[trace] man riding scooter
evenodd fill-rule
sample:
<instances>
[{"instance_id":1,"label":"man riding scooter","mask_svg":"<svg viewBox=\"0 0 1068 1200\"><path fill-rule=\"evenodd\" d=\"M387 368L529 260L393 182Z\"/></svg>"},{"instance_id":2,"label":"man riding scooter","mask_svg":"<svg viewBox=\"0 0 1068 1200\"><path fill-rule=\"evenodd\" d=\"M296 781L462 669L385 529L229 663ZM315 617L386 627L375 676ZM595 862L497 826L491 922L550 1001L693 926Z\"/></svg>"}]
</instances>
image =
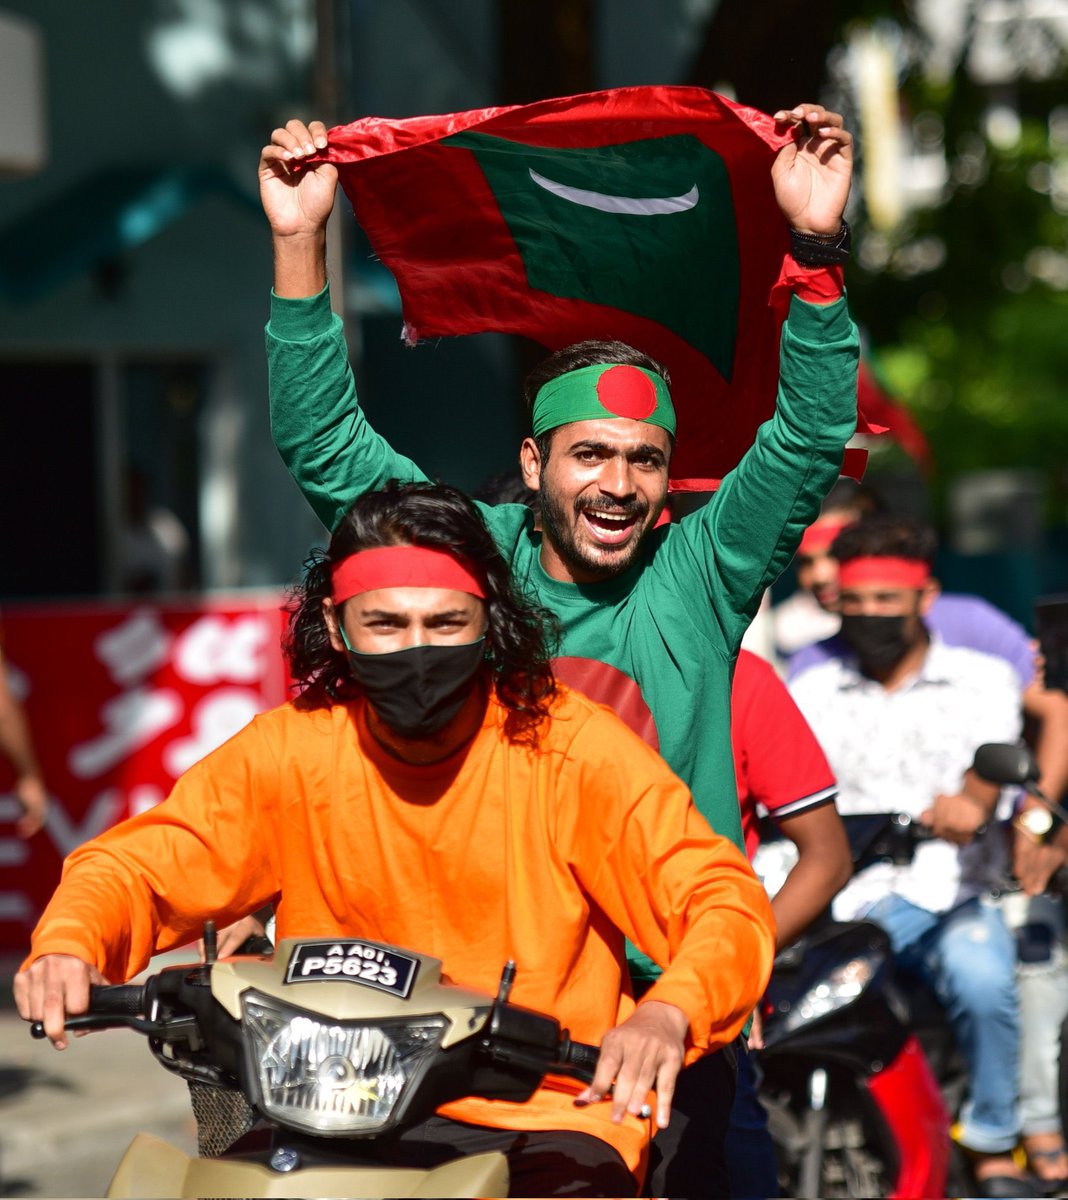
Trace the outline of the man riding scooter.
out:
<instances>
[{"instance_id":1,"label":"man riding scooter","mask_svg":"<svg viewBox=\"0 0 1068 1200\"><path fill-rule=\"evenodd\" d=\"M896 958L930 982L947 1010L968 1069L971 1089L962 1109L960 1143L969 1153L977 1182L985 1196L1027 1196L1036 1188L1010 1157L1020 1132L1018 1105L1018 1005L1014 976L1015 946L998 909L986 901L1003 867L1003 846L996 834L988 833L1000 793L969 768L976 748L984 742L1012 742L1019 733L1020 690L1013 669L1003 660L942 642L929 632L923 620L939 590L930 573L935 546L932 532L902 517L870 516L841 530L831 548L838 563L844 651L795 678L790 689L824 747L839 783L839 810L844 814L902 813L929 827L933 837L919 846L909 865L881 861L859 872L836 900L833 913L840 919L867 918L888 930Z\"/></svg>"},{"instance_id":2,"label":"man riding scooter","mask_svg":"<svg viewBox=\"0 0 1068 1200\"><path fill-rule=\"evenodd\" d=\"M72 854L14 987L20 1012L63 1049L65 1016L86 1011L89 984L130 979L155 953L195 940L206 917L225 923L274 901L278 938L359 936L432 953L458 984L493 992L503 961L518 963L515 1001L556 1017L578 1039L602 1047L589 1088L550 1078L526 1104L470 1099L454 1102L374 1153L438 1163L470 1151L505 1150L515 1195L634 1195L654 1126L642 1113L655 1088L654 1123L667 1125L679 1067L736 1037L769 978L773 921L765 894L741 853L710 829L679 780L614 714L552 681L539 614L515 596L506 568L473 504L450 487L410 483L363 496L340 523L325 555L312 560L290 619L286 648L300 696L260 717L183 776L166 802L85 844ZM625 984L625 937L666 968L636 1007Z\"/></svg>"}]
</instances>

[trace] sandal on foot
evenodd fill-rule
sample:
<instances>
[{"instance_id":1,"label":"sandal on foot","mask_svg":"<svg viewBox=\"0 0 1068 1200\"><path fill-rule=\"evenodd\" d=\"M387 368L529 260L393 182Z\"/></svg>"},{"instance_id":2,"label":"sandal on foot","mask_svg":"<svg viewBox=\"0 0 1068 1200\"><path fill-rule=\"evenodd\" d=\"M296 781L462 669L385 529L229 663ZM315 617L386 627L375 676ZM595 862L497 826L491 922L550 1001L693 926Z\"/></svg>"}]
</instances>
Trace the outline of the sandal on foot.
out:
<instances>
[{"instance_id":1,"label":"sandal on foot","mask_svg":"<svg viewBox=\"0 0 1068 1200\"><path fill-rule=\"evenodd\" d=\"M1048 1192L1062 1192L1068 1189L1068 1149L1063 1144L1058 1147L1025 1149L1030 1170L1038 1180L1044 1190Z\"/></svg>"}]
</instances>

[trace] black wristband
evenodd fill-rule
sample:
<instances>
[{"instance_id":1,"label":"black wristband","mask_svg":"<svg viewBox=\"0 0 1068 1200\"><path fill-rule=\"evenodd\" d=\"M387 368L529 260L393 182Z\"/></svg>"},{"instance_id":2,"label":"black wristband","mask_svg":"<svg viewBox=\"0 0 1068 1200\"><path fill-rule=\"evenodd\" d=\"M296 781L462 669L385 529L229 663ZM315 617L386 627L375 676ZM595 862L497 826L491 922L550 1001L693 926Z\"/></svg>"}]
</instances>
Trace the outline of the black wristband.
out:
<instances>
[{"instance_id":1,"label":"black wristband","mask_svg":"<svg viewBox=\"0 0 1068 1200\"><path fill-rule=\"evenodd\" d=\"M810 266L838 265L846 261L851 249L851 232L848 223L843 219L841 227L837 233L830 235L808 234L790 228L790 255L800 264Z\"/></svg>"}]
</instances>

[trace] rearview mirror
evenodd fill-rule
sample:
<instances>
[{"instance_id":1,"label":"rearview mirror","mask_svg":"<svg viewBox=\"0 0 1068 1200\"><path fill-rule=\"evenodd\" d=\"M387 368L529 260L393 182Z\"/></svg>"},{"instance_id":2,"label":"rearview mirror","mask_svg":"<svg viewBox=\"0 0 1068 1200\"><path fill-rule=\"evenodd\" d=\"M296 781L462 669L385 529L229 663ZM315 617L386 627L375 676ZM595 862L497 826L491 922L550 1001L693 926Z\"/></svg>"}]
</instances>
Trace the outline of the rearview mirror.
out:
<instances>
[{"instance_id":1,"label":"rearview mirror","mask_svg":"<svg viewBox=\"0 0 1068 1200\"><path fill-rule=\"evenodd\" d=\"M989 743L981 745L976 751L973 762L973 770L983 779L994 784L1023 786L1037 781L1040 773L1034 756L1027 746L1011 744Z\"/></svg>"}]
</instances>

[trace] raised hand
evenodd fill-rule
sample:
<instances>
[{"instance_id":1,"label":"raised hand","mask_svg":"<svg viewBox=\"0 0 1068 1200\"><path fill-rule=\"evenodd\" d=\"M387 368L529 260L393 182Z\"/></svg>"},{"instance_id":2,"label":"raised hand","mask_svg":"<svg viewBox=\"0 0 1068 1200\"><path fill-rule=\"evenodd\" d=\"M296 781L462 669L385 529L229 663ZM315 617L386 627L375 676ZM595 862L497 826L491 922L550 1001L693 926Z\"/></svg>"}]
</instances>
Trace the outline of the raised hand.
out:
<instances>
[{"instance_id":1,"label":"raised hand","mask_svg":"<svg viewBox=\"0 0 1068 1200\"><path fill-rule=\"evenodd\" d=\"M270 143L262 148L258 171L262 206L276 238L322 234L333 207L338 177L336 168L327 162L305 167L304 160L327 147L326 127L320 120L307 124L292 118L284 127L273 130Z\"/></svg>"},{"instance_id":2,"label":"raised hand","mask_svg":"<svg viewBox=\"0 0 1068 1200\"><path fill-rule=\"evenodd\" d=\"M772 177L777 201L789 225L801 233L833 235L840 230L851 183L853 163L853 137L843 126L842 116L815 104L801 104L790 110L780 110L773 115L777 125L794 129L794 139L781 149L773 162Z\"/></svg>"}]
</instances>

